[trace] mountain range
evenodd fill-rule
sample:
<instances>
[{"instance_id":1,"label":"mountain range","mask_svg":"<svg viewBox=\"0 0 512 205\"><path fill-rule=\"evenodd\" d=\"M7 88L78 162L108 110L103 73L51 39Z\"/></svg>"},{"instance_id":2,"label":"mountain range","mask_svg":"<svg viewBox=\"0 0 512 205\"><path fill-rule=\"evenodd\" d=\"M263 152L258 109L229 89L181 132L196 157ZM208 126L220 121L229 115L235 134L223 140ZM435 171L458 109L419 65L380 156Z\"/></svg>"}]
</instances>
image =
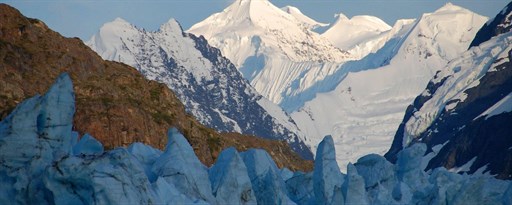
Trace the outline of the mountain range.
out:
<instances>
[{"instance_id":1,"label":"mountain range","mask_svg":"<svg viewBox=\"0 0 512 205\"><path fill-rule=\"evenodd\" d=\"M173 18L154 32L138 28L120 18L105 24L87 44L105 59L122 62L137 68L146 78L164 83L176 93L188 111L206 125L220 131L248 134L271 139L284 139L303 157L312 158L309 148L315 153L317 144L327 135L333 136L337 153L337 160L343 171L347 164L368 153L385 154L399 135L401 122L409 115L407 107L421 93L432 78L445 69L446 65L464 54L474 39L484 38L476 34L483 25L495 25L491 22L486 24L487 18L466 9L449 3L431 13L424 14L417 19L398 20L392 27L374 16L356 16L349 18L342 14L337 14L337 19L331 24L320 23L304 15L299 9L290 6L278 8L268 1L240 0L234 2L224 10L198 23L185 32ZM393 145L394 154L403 147ZM317 28L325 28L322 34L315 33Z\"/></svg>"},{"instance_id":2,"label":"mountain range","mask_svg":"<svg viewBox=\"0 0 512 205\"><path fill-rule=\"evenodd\" d=\"M87 44L106 60L112 60L124 63L134 67L148 79L164 83L173 91L185 106L186 110L193 115L203 124L222 132L235 132L262 137L267 139L286 140L296 152L306 159L312 159L313 155L304 142L305 138L291 118L279 107L258 94L241 75L235 67L227 58L223 57L218 49L211 47L203 37L197 37L192 34L184 33L178 22L173 19L162 25L157 32L149 32L138 28L119 18L104 25L91 39Z\"/></svg>"},{"instance_id":3,"label":"mountain range","mask_svg":"<svg viewBox=\"0 0 512 205\"><path fill-rule=\"evenodd\" d=\"M340 62L350 59L350 54L332 45L330 41L322 37L305 24L303 18L298 19L294 16L273 5L269 0L237 0L221 12L214 14L202 21L192 26L187 32L204 36L212 46L219 48L223 55L230 59L242 74L259 93L273 102L280 105L285 111L290 112L292 107L301 102L293 102L286 99L299 95L303 90L308 89L311 84L325 77L336 70Z\"/></svg>"},{"instance_id":4,"label":"mountain range","mask_svg":"<svg viewBox=\"0 0 512 205\"><path fill-rule=\"evenodd\" d=\"M86 44L76 38L66 38L48 28L42 21L24 17L18 10L0 3L0 168L0 204L110 204L114 203L163 204L501 204L512 204L512 126L512 2L491 19L450 3L417 19L403 19L390 26L374 16L356 16L349 18L340 13L332 24L319 23L292 6L277 8L267 0L236 0L222 12L214 14L185 32L176 20L171 19L154 32L139 28L120 18L105 24Z\"/></svg>"},{"instance_id":5,"label":"mountain range","mask_svg":"<svg viewBox=\"0 0 512 205\"><path fill-rule=\"evenodd\" d=\"M335 22L330 25L324 33L318 34L311 25L319 25L315 20L309 20L298 9L289 7L278 9L270 1L243 0L236 1L221 12L215 14L192 26L188 32L204 36L213 46L218 47L223 55L230 59L242 74L258 92L280 106L291 115L300 130L306 137L306 142L314 152L318 143L325 135L332 135L339 152L337 158L342 167L367 153L383 154L389 149L394 135L404 115L406 107L419 95L436 72L467 49L479 29L488 19L468 10L449 3L433 12L424 14L417 19L407 19L399 20L391 27L375 16L355 16L350 19L339 13ZM301 41L310 46L287 49L296 41ZM290 51L298 51L302 53L300 57L292 55Z\"/></svg>"}]
</instances>

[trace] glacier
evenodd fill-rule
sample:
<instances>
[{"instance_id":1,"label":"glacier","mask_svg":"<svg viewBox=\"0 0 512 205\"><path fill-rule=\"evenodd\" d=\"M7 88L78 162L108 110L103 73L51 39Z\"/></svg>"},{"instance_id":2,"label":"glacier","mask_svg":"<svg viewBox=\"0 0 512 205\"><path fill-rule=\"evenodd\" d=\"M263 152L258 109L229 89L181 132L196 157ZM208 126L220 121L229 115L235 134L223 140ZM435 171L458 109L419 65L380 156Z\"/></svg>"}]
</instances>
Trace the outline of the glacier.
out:
<instances>
[{"instance_id":1,"label":"glacier","mask_svg":"<svg viewBox=\"0 0 512 205\"><path fill-rule=\"evenodd\" d=\"M360 60L347 62L342 65L338 72L327 78L330 82L326 80L317 82L311 88L320 87L321 92L317 92L313 99L306 102L302 107L290 114L299 127L310 139L312 151L324 135L332 135L336 146L338 163L343 171L349 162L353 163L362 156L371 153L384 154L390 146L394 135L402 120L407 107L424 89L430 79L434 76L438 69L443 69L450 61L455 59L466 51L479 28L484 24L487 18L463 8L452 4L448 4L431 13L427 13L415 20L402 20L396 23L390 31L386 31L389 39L378 51L369 54Z\"/></svg>"},{"instance_id":2,"label":"glacier","mask_svg":"<svg viewBox=\"0 0 512 205\"><path fill-rule=\"evenodd\" d=\"M9 116L0 122L0 204L226 204L442 204L511 204L512 181L499 180L487 175L462 175L448 171L441 167L427 173L422 170L420 158L425 154L426 145L418 143L399 152L397 165L376 154L368 155L349 165L347 175L341 173L334 157L336 151L331 136L324 137L317 152L314 171L306 173L298 171L289 176L284 169L280 170L264 150L254 149L239 153L233 148L225 149L211 168L206 167L199 162L187 140L175 129L169 129L169 142L164 152L139 143L132 144L127 148L121 147L106 151L93 136L85 135L78 141L78 133L72 131L72 125L75 108L73 86L69 75L62 74L44 96L37 95L19 104Z\"/></svg>"}]
</instances>

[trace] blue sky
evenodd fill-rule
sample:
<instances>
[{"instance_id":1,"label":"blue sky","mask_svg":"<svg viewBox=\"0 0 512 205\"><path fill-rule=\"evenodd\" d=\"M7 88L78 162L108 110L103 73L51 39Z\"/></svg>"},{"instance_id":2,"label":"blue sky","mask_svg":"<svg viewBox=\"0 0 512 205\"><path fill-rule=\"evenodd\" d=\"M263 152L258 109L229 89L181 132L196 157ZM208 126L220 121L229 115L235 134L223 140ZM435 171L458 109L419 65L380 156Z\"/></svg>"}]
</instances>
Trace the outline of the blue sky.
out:
<instances>
[{"instance_id":1,"label":"blue sky","mask_svg":"<svg viewBox=\"0 0 512 205\"><path fill-rule=\"evenodd\" d=\"M6 3L18 9L26 16L43 20L49 27L68 37L78 37L87 40L105 23L110 21L117 17L121 17L137 26L151 30L157 30L159 25L171 18L177 19L185 29L202 20L212 14L221 11L235 0L0 0L0 2ZM334 14L341 12L349 17L356 15L372 15L380 18L391 25L398 19L407 18L417 18L423 13L434 11L448 2L444 0L271 0L272 3L279 7L290 5L297 7L304 13L318 21L328 23L334 21ZM453 0L449 2L469 9L482 15L493 17L510 1L507 0Z\"/></svg>"}]
</instances>

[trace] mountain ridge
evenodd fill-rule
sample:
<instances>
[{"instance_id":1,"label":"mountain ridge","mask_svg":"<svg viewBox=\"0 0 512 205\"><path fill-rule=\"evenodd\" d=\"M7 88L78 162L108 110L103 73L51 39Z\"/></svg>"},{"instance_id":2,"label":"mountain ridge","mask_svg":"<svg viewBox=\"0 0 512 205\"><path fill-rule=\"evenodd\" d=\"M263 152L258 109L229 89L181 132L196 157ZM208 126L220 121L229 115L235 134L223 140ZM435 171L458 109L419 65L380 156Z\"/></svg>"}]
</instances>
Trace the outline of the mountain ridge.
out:
<instances>
[{"instance_id":1,"label":"mountain ridge","mask_svg":"<svg viewBox=\"0 0 512 205\"><path fill-rule=\"evenodd\" d=\"M337 69L339 62L352 58L348 53L333 46L330 42L308 28L301 21L296 19L291 15L273 5L269 1L257 2L260 7L258 11L262 13L250 22L239 16L240 12L246 15L250 12L248 8L242 8L239 3L233 3L223 10L208 17L202 21L192 26L187 32L197 35L203 35L211 45L218 47L225 56L232 61L242 74L260 94L278 105L287 96L297 95L297 91L307 88L309 84L316 78L320 79Z\"/></svg>"},{"instance_id":2,"label":"mountain ridge","mask_svg":"<svg viewBox=\"0 0 512 205\"><path fill-rule=\"evenodd\" d=\"M286 140L296 152L307 159L312 159L312 154L304 143L305 138L291 118L276 105L274 105L257 93L241 75L232 63L222 55L218 49L211 47L203 37L198 37L184 32L176 20L172 19L162 25L158 31L149 32L139 28L127 22L122 22L120 26L118 21L106 23L91 39L87 44L106 60L112 60L126 63L134 67L149 79L164 83L177 94L178 98L185 104L186 110L194 115L200 122L221 132L237 132L271 139Z\"/></svg>"}]
</instances>

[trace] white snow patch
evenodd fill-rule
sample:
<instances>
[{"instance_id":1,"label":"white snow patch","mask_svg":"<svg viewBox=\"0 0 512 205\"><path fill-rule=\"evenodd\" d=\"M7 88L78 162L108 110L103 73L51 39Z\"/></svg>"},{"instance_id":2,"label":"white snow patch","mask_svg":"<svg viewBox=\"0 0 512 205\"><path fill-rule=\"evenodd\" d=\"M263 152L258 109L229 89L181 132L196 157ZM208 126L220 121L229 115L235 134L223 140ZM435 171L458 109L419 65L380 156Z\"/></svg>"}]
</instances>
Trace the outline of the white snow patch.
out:
<instances>
[{"instance_id":1,"label":"white snow patch","mask_svg":"<svg viewBox=\"0 0 512 205\"><path fill-rule=\"evenodd\" d=\"M477 158L478 157L475 157L473 158L465 164L459 167L454 167L448 170L448 171L456 173L462 172L466 172L470 171L470 169L472 165Z\"/></svg>"},{"instance_id":2,"label":"white snow patch","mask_svg":"<svg viewBox=\"0 0 512 205\"><path fill-rule=\"evenodd\" d=\"M233 124L234 124L234 131L240 133L242 133L242 130L236 121L226 116L221 112L217 109L214 109L214 111L218 113L221 118L222 121L226 123Z\"/></svg>"},{"instance_id":3,"label":"white snow patch","mask_svg":"<svg viewBox=\"0 0 512 205\"><path fill-rule=\"evenodd\" d=\"M424 156L423 155L421 166L423 171L427 167L429 162L435 157L436 157L439 152L445 145L449 143L449 140L445 142L446 143L436 145L432 147L432 152L429 153Z\"/></svg>"},{"instance_id":4,"label":"white snow patch","mask_svg":"<svg viewBox=\"0 0 512 205\"><path fill-rule=\"evenodd\" d=\"M477 117L475 119L485 116L485 120L493 116L498 115L502 113L511 112L512 110L512 93L509 93L508 95L503 98L495 104L481 114Z\"/></svg>"}]
</instances>

